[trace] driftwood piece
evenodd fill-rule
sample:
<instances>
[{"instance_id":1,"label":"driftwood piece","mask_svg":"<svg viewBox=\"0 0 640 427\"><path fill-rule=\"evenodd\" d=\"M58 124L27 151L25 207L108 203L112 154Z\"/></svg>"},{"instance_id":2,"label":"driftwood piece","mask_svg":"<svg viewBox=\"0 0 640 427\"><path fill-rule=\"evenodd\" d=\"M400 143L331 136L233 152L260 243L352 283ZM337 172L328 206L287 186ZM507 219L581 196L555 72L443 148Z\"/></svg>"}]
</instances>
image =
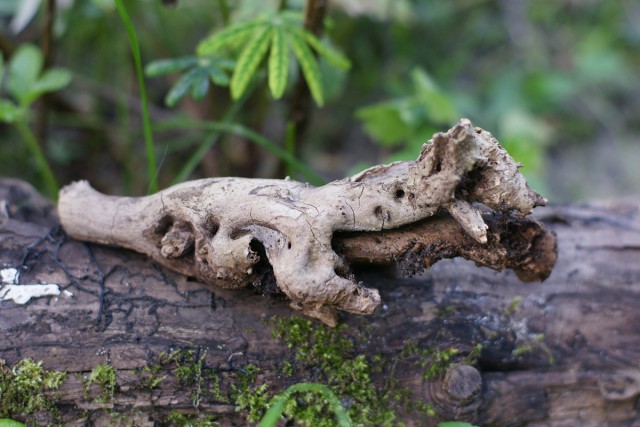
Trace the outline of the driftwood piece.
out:
<instances>
[{"instance_id":1,"label":"driftwood piece","mask_svg":"<svg viewBox=\"0 0 640 427\"><path fill-rule=\"evenodd\" d=\"M491 134L463 119L447 133L438 133L422 149L417 161L372 167L356 176L315 188L303 183L292 181L215 178L183 183L147 197L133 198L106 196L95 191L84 181L67 186L61 191L58 209L62 224L69 235L77 239L122 246L148 255L160 264L207 283L229 288L243 287L252 282L274 282L289 299L291 306L330 325L337 324L337 310L369 314L381 303L378 291L361 285L351 276L345 259L337 254L332 246L332 238L336 232L384 231L415 223L445 210L476 243L488 243L487 226L482 216L483 210L522 217L529 214L534 207L545 204L545 200L528 187L516 164ZM508 263L499 261L494 248L502 245L494 232L492 245L474 245L474 251L450 249L460 255L471 254L474 260L493 259L488 263L503 269ZM430 241L455 241L445 233L434 233ZM426 244L412 250L423 258L430 250ZM553 255L539 254L538 260L554 261ZM550 270L554 262L541 269Z\"/></svg>"},{"instance_id":2,"label":"driftwood piece","mask_svg":"<svg viewBox=\"0 0 640 427\"><path fill-rule=\"evenodd\" d=\"M558 264L544 285L524 284L511 271L496 272L460 259L438 262L425 274L402 279L372 271L357 273L358 279L379 290L383 305L369 317L345 315L347 330L363 336L356 351L371 357L376 354L396 361L395 378L419 399L434 403L439 417L404 417L407 425L436 425L439 420L461 419L483 426L637 426L640 419L640 326L640 204L636 202L541 208L535 217L558 235ZM284 360L296 364L292 349L270 336L271 326L262 320L275 316L286 317L292 313L281 301L273 301L249 289L231 290L211 287L166 270L134 252L68 240L60 231L53 207L25 184L4 179L0 184L0 268L15 267L20 271L19 284L52 283L60 285L60 295L33 299L23 306L11 300L0 301L0 358L10 365L25 357L43 361L47 369L65 370L70 374L56 394L58 412L62 425L114 425L113 412L127 415L135 421L122 425L155 425L172 410L195 413L191 389L179 386L173 370L161 372L168 377L153 390L135 388L135 370L146 366L153 357L172 348L187 348L207 353L202 365L227 373L254 364L263 369L259 381L267 381L274 392L314 374L300 367L293 379L282 378L280 369ZM482 343L482 352L471 368L452 366L446 375L425 382L422 369L401 355L409 340L422 348L472 347ZM101 403L94 399L101 392L94 385L86 397L80 379L101 363L115 367L117 384L113 398ZM223 425L248 425L232 405L209 396L200 402L199 412L218 415ZM48 419L35 416L29 425L46 424ZM387 371L373 378L381 386ZM229 386L227 377L222 379L222 389Z\"/></svg>"}]
</instances>

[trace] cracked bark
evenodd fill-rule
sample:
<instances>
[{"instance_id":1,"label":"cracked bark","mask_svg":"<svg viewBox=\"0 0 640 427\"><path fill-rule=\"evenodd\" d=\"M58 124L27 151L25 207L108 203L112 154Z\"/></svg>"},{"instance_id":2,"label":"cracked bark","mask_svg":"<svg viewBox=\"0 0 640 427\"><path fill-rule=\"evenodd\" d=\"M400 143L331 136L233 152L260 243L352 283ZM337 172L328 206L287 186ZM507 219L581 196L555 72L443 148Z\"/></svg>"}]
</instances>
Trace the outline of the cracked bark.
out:
<instances>
[{"instance_id":1,"label":"cracked bark","mask_svg":"<svg viewBox=\"0 0 640 427\"><path fill-rule=\"evenodd\" d=\"M450 254L461 255L493 268L535 269L537 274L521 274L522 278L542 279L548 275L555 261L554 237L540 230L546 244L534 246L549 253L533 255L535 267L516 263L504 246L505 240L500 231L488 230L487 220L493 215L513 224L528 222L524 218L536 206L547 202L528 187L516 164L491 134L463 119L447 133L438 133L422 149L417 161L373 167L357 175L316 188L294 181L217 178L182 183L151 196L136 198L106 196L95 191L85 182L72 183L61 191L58 209L62 224L69 235L78 239L126 247L148 255L162 265L207 283L231 289L265 280L264 271L272 271L278 287L289 299L291 306L330 325L337 324L337 310L370 315L380 302L379 291L359 284L349 272L348 259L335 252L331 242L336 232L384 232L417 223L445 211L460 228L449 227L447 232L423 232L423 244L415 241L412 249L405 244L394 256L408 261L411 253L421 253L429 266L446 252L430 255L428 245L442 241ZM533 247L523 240L521 258ZM417 265L407 265L405 270L420 270Z\"/></svg>"}]
</instances>

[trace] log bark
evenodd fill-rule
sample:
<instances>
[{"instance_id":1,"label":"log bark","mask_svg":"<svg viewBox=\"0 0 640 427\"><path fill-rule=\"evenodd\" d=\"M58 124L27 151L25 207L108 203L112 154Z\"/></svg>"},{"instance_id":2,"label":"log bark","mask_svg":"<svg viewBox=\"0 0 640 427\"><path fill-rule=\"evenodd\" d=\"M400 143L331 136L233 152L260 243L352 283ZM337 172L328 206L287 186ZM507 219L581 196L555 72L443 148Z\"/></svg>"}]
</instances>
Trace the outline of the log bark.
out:
<instances>
[{"instance_id":1,"label":"log bark","mask_svg":"<svg viewBox=\"0 0 640 427\"><path fill-rule=\"evenodd\" d=\"M459 259L441 261L413 278L400 278L387 271L364 269L356 273L357 280L380 291L381 305L371 316L345 315L346 332L360 338L356 351L372 358L377 354L395 362L393 376L417 398L433 404L437 417L400 414L408 425L436 425L439 420L461 419L483 426L640 426L640 367L640 203L634 200L613 203L539 208L535 217L558 235L558 263L544 284L525 284L512 271L496 272ZM0 300L0 357L9 366L27 357L43 361L44 367L71 373L56 394L59 422L65 425L112 425L115 412L128 415L127 425L162 425L169 411L215 414L223 425L248 425L245 417L229 402L207 395L194 407L193 390L180 384L174 367L161 372L168 377L152 390L140 388L137 371L171 349L188 348L203 356L203 365L220 371L223 391L235 374L251 364L262 369L257 382L269 382L269 390L282 391L293 381L314 376L312 367L297 365L294 379L284 379L279 370L284 360L295 362L292 348L271 336L271 317L287 318L294 313L284 301L259 294L253 289L220 289L167 270L135 252L68 239L61 230L53 207L25 183L3 179L0 183L0 269L16 268L20 271L19 284L59 284L60 294L35 298L23 305L11 300ZM458 348L465 352L480 343L483 348L475 361L459 360L440 375L424 380L424 370L407 355L408 341L420 348ZM99 364L115 367L117 384L114 396L104 401L95 398L102 392L93 385L85 397L82 380ZM50 414L14 415L35 425L51 422ZM374 381L381 386L390 371L374 374Z\"/></svg>"}]
</instances>

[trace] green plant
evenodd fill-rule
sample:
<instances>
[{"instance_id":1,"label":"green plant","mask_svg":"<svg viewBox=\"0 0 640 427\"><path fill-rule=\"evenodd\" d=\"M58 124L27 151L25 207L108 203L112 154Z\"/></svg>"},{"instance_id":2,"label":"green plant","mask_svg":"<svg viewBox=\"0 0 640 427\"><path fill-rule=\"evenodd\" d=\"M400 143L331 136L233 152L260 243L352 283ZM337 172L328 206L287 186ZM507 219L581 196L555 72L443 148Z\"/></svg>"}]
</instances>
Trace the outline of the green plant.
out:
<instances>
[{"instance_id":1,"label":"green plant","mask_svg":"<svg viewBox=\"0 0 640 427\"><path fill-rule=\"evenodd\" d=\"M282 393L274 398L267 411L260 422L259 427L271 427L276 426L282 415L285 410L285 406L295 393L315 393L319 394L328 401L330 409L334 413L338 426L343 427L350 427L352 424L348 415L336 395L332 392L330 388L323 384L315 383L299 383L291 386Z\"/></svg>"},{"instance_id":2,"label":"green plant","mask_svg":"<svg viewBox=\"0 0 640 427\"><path fill-rule=\"evenodd\" d=\"M25 427L25 424L9 419L0 419L0 427Z\"/></svg>"},{"instance_id":3,"label":"green plant","mask_svg":"<svg viewBox=\"0 0 640 427\"><path fill-rule=\"evenodd\" d=\"M0 416L28 415L43 410L52 410L54 406L54 401L44 393L49 390L56 390L67 376L65 372L47 371L42 366L42 362L35 362L30 359L22 359L10 368L6 364L4 360L0 359Z\"/></svg>"},{"instance_id":4,"label":"green plant","mask_svg":"<svg viewBox=\"0 0 640 427\"><path fill-rule=\"evenodd\" d=\"M45 93L56 91L68 85L71 79L71 74L68 70L61 68L53 68L43 71L43 55L39 48L29 44L23 44L17 49L5 70L3 58L0 52L0 85L6 73L6 91L14 99L0 98L0 121L14 124L25 143L34 156L38 164L46 192L51 198L56 199L58 191L58 184L40 143L29 127L31 105Z\"/></svg>"},{"instance_id":5,"label":"green plant","mask_svg":"<svg viewBox=\"0 0 640 427\"><path fill-rule=\"evenodd\" d=\"M213 416L204 414L192 415L182 414L178 412L174 411L166 418L166 422L173 426L178 427L214 427L219 425L219 423Z\"/></svg>"},{"instance_id":6,"label":"green plant","mask_svg":"<svg viewBox=\"0 0 640 427\"><path fill-rule=\"evenodd\" d=\"M287 86L289 70L289 48L293 52L298 61L310 91L316 103L321 107L324 103L324 90L322 84L320 68L312 50L314 50L332 66L344 70L350 67L349 61L330 46L321 42L316 36L302 27L302 15L287 10L264 15L249 21L235 23L201 41L197 48L197 53L201 58L218 53L225 48L236 49L241 46L230 84L231 95L235 100L243 96L266 54L269 50L268 69L268 85L274 100L282 97Z\"/></svg>"},{"instance_id":7,"label":"green plant","mask_svg":"<svg viewBox=\"0 0 640 427\"><path fill-rule=\"evenodd\" d=\"M137 78L139 84L141 107L142 107L143 129L144 133L147 158L149 186L149 191L152 193L158 191L155 148L154 148L153 137L148 105L149 104L144 79L140 49L138 39L132 22L122 0L114 0L124 26L128 35L134 60Z\"/></svg>"},{"instance_id":8,"label":"green plant","mask_svg":"<svg viewBox=\"0 0 640 427\"><path fill-rule=\"evenodd\" d=\"M414 159L419 147L427 141L439 127L451 125L458 117L457 111L449 97L438 87L430 76L423 70L415 67L411 72L411 86L403 89L411 95L405 95L362 108L357 111L356 117L362 121L364 129L374 140L382 146L399 149L391 160L405 160Z\"/></svg>"},{"instance_id":9,"label":"green plant","mask_svg":"<svg viewBox=\"0 0 640 427\"><path fill-rule=\"evenodd\" d=\"M86 379L83 384L85 395L88 396L91 384L96 383L102 390L102 394L95 400L100 403L105 403L113 400L117 385L116 380L116 371L114 367L109 365L97 365L91 372L89 378Z\"/></svg>"},{"instance_id":10,"label":"green plant","mask_svg":"<svg viewBox=\"0 0 640 427\"><path fill-rule=\"evenodd\" d=\"M293 318L278 320L273 330L273 336L282 339L290 349L294 349L295 359L301 364L317 374L305 379L298 384L321 384L337 396L339 400L350 403L346 409L349 418L354 425L372 425L391 426L397 423L396 408L408 401L408 391L404 390L392 381L387 381L383 387L377 387L372 380L372 374L382 362L378 360L369 361L364 355L352 354L354 347L353 340L346 335L344 324L333 329L322 325L317 325L307 319ZM333 426L337 422L333 416L328 416L334 409L331 402L322 394L312 393L297 394L298 399L286 399L282 412L287 418L307 426ZM315 390L321 386L311 386Z\"/></svg>"},{"instance_id":11,"label":"green plant","mask_svg":"<svg viewBox=\"0 0 640 427\"><path fill-rule=\"evenodd\" d=\"M201 56L191 56L153 61L148 64L145 69L145 74L150 77L154 77L179 72L183 73L165 97L165 104L170 107L175 106L178 101L188 93L195 99L202 99L208 91L210 86L210 81L219 86L228 86L229 82L229 78L228 71L233 69L235 65L234 61L219 56L215 54Z\"/></svg>"}]
</instances>

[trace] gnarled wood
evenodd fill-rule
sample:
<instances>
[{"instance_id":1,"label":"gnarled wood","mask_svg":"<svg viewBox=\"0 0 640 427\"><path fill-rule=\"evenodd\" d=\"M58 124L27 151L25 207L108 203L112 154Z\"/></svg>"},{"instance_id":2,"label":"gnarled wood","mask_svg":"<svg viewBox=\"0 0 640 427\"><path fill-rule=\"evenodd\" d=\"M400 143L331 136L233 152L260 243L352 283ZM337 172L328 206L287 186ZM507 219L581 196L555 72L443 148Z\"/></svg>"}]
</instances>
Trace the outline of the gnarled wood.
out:
<instances>
[{"instance_id":1,"label":"gnarled wood","mask_svg":"<svg viewBox=\"0 0 640 427\"><path fill-rule=\"evenodd\" d=\"M431 217L440 211L447 211L468 236L481 244L488 243L487 228L479 203L486 209L503 214L529 215L535 206L543 205L546 201L528 187L516 164L491 134L463 119L446 133L438 133L422 149L417 161L373 167L355 176L316 188L294 181L213 178L183 183L147 197L133 198L106 196L94 191L86 181L72 184L61 190L58 208L62 224L69 235L78 239L122 246L147 254L160 264L208 283L228 288L241 287L264 278L263 271L272 271L278 288L289 298L291 306L330 325L337 324L337 310L369 314L381 303L378 291L361 285L351 277L345 259L337 254L332 246L333 233L391 230ZM495 258L494 245L474 246L475 258ZM450 240L446 234L435 234L431 240ZM452 249L463 256L467 251ZM552 260L547 255L538 260ZM268 259L270 269L263 268ZM543 267L549 270L553 264Z\"/></svg>"}]
</instances>

